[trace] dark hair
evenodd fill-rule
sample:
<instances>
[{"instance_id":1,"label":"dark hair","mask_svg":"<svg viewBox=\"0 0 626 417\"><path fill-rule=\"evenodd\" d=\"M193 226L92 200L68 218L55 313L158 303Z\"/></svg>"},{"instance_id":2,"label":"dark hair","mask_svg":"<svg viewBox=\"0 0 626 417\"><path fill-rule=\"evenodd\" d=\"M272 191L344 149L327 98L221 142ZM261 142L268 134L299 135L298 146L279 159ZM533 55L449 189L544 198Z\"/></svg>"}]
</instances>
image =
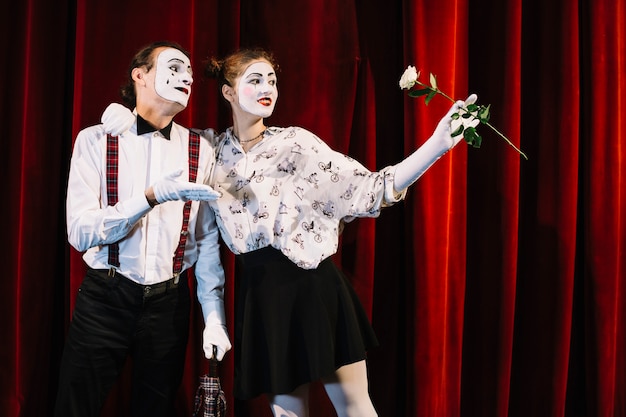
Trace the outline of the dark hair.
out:
<instances>
[{"instance_id":1,"label":"dark hair","mask_svg":"<svg viewBox=\"0 0 626 417\"><path fill-rule=\"evenodd\" d=\"M170 41L156 41L144 47L136 53L131 62L128 71L128 79L127 84L123 85L120 90L121 97L125 104L131 108L136 107L136 98L135 83L132 77L132 71L136 68L145 67L146 71L150 71L154 65L155 59L152 55L155 50L162 47L168 47L177 49L190 58L190 54L178 44Z\"/></svg>"},{"instance_id":2,"label":"dark hair","mask_svg":"<svg viewBox=\"0 0 626 417\"><path fill-rule=\"evenodd\" d=\"M209 58L205 65L204 75L209 78L215 78L218 82L218 88L220 92L223 85L233 86L236 79L244 73L246 67L252 62L259 60L265 60L278 72L278 67L273 54L261 48L244 48L236 51L230 54L223 59Z\"/></svg>"}]
</instances>

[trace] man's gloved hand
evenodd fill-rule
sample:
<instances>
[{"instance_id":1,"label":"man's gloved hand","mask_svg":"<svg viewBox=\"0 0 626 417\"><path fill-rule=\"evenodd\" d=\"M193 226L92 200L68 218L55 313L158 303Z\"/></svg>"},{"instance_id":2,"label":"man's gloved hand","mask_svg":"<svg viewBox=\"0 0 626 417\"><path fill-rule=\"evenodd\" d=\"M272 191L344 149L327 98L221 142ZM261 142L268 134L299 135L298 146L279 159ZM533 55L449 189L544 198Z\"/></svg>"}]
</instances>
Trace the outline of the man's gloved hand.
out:
<instances>
[{"instance_id":1,"label":"man's gloved hand","mask_svg":"<svg viewBox=\"0 0 626 417\"><path fill-rule=\"evenodd\" d=\"M131 128L134 123L135 123L136 117L127 107L117 103L111 103L105 110L102 115L101 120L104 126L106 133L110 134L113 136L118 136Z\"/></svg>"},{"instance_id":2,"label":"man's gloved hand","mask_svg":"<svg viewBox=\"0 0 626 417\"><path fill-rule=\"evenodd\" d=\"M153 184L152 188L156 199L159 204L168 201L180 200L183 201L212 201L217 199L222 195L210 187L210 186L198 183L194 183L186 181L182 181L178 178L184 173L182 168L168 174L164 177Z\"/></svg>"},{"instance_id":3,"label":"man's gloved hand","mask_svg":"<svg viewBox=\"0 0 626 417\"><path fill-rule=\"evenodd\" d=\"M226 352L232 348L226 329L224 325L207 320L203 333L203 348L206 359L213 359L213 348L215 345L217 351L216 358L219 362L222 360Z\"/></svg>"}]
</instances>

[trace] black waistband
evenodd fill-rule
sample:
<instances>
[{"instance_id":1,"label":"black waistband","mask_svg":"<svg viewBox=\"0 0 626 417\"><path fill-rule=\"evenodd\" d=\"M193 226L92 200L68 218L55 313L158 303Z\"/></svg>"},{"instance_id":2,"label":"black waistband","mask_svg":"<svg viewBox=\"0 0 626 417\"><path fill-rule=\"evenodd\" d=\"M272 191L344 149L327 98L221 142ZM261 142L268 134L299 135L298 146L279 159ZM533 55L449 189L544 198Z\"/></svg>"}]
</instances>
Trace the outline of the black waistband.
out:
<instances>
[{"instance_id":1,"label":"black waistband","mask_svg":"<svg viewBox=\"0 0 626 417\"><path fill-rule=\"evenodd\" d=\"M280 250L276 249L271 246L266 247L242 254L236 255L236 259L243 265L246 267L253 267L264 263L269 261L284 260L288 262L291 262Z\"/></svg>"}]
</instances>

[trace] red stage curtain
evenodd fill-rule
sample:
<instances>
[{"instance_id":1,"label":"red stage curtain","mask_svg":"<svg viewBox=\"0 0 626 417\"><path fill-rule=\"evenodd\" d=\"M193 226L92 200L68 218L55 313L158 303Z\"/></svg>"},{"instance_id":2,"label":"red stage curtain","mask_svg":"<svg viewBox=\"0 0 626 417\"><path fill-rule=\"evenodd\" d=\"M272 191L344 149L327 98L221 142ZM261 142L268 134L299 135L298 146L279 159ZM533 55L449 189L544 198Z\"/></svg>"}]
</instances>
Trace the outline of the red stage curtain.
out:
<instances>
[{"instance_id":1,"label":"red stage curtain","mask_svg":"<svg viewBox=\"0 0 626 417\"><path fill-rule=\"evenodd\" d=\"M585 238L581 252L584 257L583 269L584 306L585 310L584 349L588 352L586 367L588 378L587 392L589 408L601 416L626 415L626 365L625 361L626 341L626 206L626 125L622 115L626 108L626 6L623 1L594 1L586 7L587 17L584 34L588 36L584 50L588 63L585 67L583 111L585 115L582 134L584 138L581 166L585 173L582 184L584 223L582 228Z\"/></svg>"},{"instance_id":2,"label":"red stage curtain","mask_svg":"<svg viewBox=\"0 0 626 417\"><path fill-rule=\"evenodd\" d=\"M219 96L214 82L202 78L202 63L209 55L223 55L240 46L264 46L278 58L280 99L270 125L301 125L374 170L397 162L424 142L451 103L439 95L426 106L423 99L408 98L397 83L407 64L421 69L423 82L433 72L441 89L458 100L478 92L480 104L491 104L492 123L528 155L527 161L484 125L482 149L469 148L463 143L447 154L410 189L406 201L383 211L379 219L360 219L346 225L335 261L346 271L369 314L382 345L369 354L370 390L380 416L563 416L626 417L625 198L626 6L624 0L399 0L387 2L328 1L111 0L107 2L25 0L0 5L0 37L5 58L0 70L3 186L1 259L6 272L0 297L0 360L0 414L8 417L50 415L54 401L60 356L76 293L85 269L80 255L67 245L65 230L65 187L73 140L80 129L98 122L107 103L120 100L118 92L133 53L148 42L164 39L177 41L191 52L195 73L194 92L188 108L175 119L183 125L222 130L230 125L230 112ZM180 416L190 416L198 376L207 370L201 347L202 316L195 304L185 374L177 405ZM228 416L271 416L263 397L247 403L235 402L231 395L233 359L229 353L220 368L229 403ZM128 382L125 374L109 397L102 416L127 416ZM231 329L234 288L232 255L224 248L223 257L228 276L226 302ZM312 415L335 415L320 385L313 386Z\"/></svg>"}]
</instances>

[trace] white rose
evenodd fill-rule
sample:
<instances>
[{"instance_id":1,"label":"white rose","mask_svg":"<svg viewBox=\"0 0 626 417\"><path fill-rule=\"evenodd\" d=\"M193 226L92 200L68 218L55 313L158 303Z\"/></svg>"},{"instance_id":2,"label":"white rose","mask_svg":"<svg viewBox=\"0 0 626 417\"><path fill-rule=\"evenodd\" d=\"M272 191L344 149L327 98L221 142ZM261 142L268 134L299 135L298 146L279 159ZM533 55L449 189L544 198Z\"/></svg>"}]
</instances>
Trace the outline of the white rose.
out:
<instances>
[{"instance_id":1,"label":"white rose","mask_svg":"<svg viewBox=\"0 0 626 417\"><path fill-rule=\"evenodd\" d=\"M416 69L414 66L409 65L403 74L399 82L400 89L409 89L414 86L417 80L418 76Z\"/></svg>"}]
</instances>

